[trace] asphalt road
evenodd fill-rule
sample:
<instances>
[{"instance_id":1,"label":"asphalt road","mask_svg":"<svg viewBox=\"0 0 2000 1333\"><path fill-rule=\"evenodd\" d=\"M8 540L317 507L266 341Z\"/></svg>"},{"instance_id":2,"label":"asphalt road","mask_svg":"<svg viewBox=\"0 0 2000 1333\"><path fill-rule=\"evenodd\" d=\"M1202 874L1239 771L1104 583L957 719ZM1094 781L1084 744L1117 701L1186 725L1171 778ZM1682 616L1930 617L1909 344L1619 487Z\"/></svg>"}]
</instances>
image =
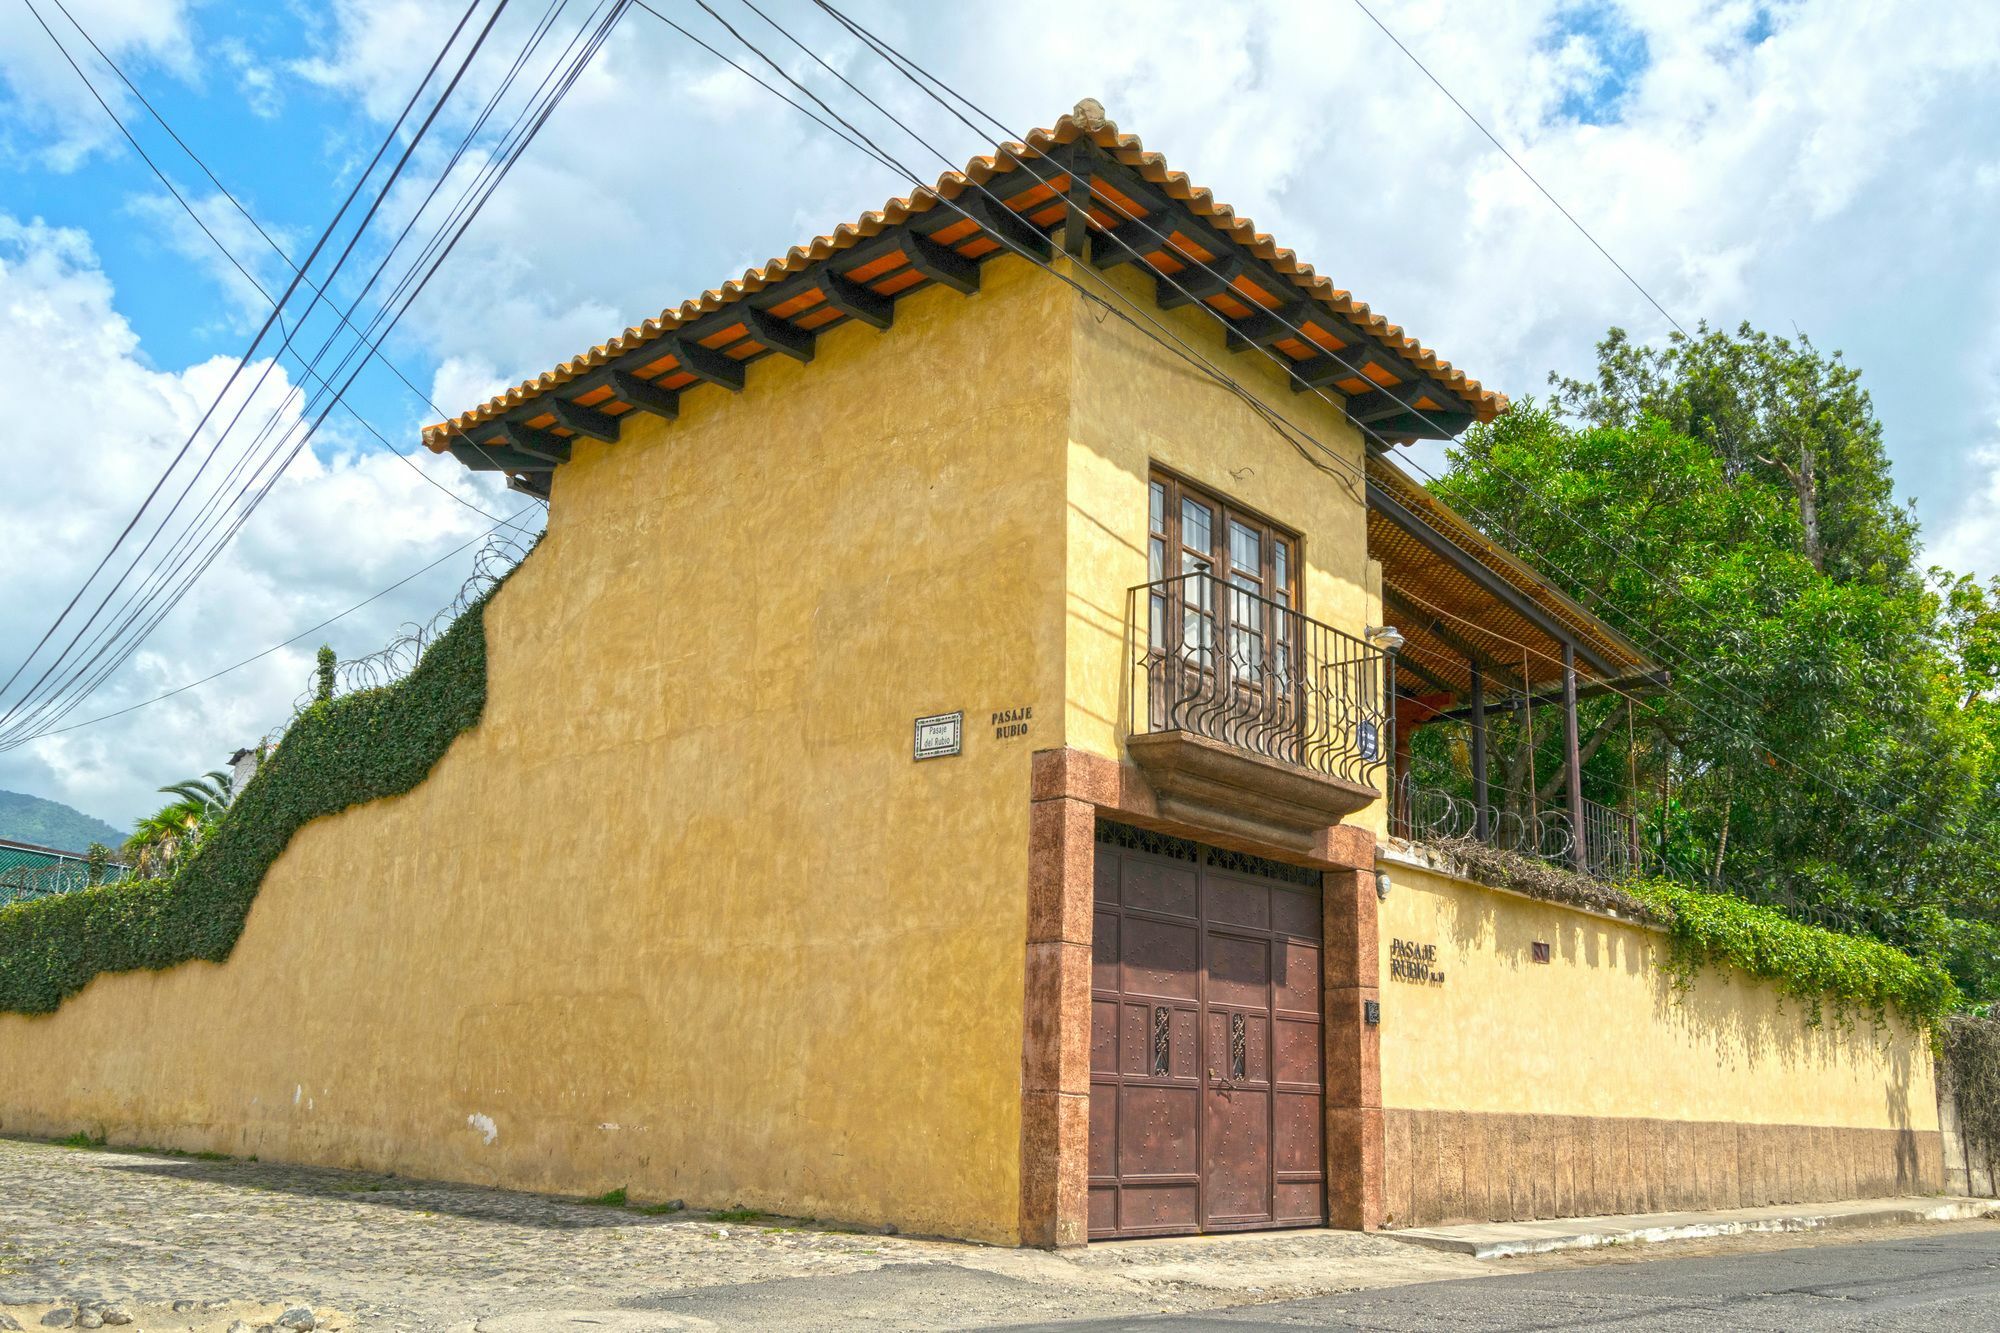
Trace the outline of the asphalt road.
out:
<instances>
[{"instance_id":1,"label":"asphalt road","mask_svg":"<svg viewBox=\"0 0 2000 1333\"><path fill-rule=\"evenodd\" d=\"M1924 1237L1646 1262L1563 1269L1423 1284L1195 1314L1005 1326L1011 1329L1092 1333L1244 1333L1248 1330L1494 1330L1498 1333L1599 1328L1715 1332L1743 1330L1801 1333L1811 1330L2000 1330L2000 1232L1981 1230Z\"/></svg>"}]
</instances>

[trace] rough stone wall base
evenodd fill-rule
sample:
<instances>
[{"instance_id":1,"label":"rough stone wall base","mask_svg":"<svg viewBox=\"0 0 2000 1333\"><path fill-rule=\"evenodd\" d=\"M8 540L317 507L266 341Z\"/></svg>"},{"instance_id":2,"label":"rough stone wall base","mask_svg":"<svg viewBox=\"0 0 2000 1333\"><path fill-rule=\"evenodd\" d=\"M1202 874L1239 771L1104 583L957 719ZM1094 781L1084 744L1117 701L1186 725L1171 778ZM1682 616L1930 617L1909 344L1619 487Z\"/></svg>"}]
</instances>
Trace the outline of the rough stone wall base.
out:
<instances>
[{"instance_id":1,"label":"rough stone wall base","mask_svg":"<svg viewBox=\"0 0 2000 1333\"><path fill-rule=\"evenodd\" d=\"M1435 1111L1388 1108L1385 1112L1385 1224L1395 1227L1726 1208L1933 1193L1944 1187L1943 1145L1936 1131L1671 1121L1654 1119Z\"/></svg>"}]
</instances>

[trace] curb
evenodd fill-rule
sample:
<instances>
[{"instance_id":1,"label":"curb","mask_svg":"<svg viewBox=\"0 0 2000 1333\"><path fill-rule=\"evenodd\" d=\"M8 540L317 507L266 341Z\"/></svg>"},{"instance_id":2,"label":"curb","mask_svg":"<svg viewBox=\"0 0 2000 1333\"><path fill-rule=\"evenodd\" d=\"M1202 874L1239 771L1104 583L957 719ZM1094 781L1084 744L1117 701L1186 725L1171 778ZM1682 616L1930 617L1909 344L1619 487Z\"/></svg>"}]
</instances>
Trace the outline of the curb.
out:
<instances>
[{"instance_id":1,"label":"curb","mask_svg":"<svg viewBox=\"0 0 2000 1333\"><path fill-rule=\"evenodd\" d=\"M1954 1198L1928 1201L1887 1201L1876 1207L1817 1212L1773 1210L1743 1217L1724 1214L1672 1215L1650 1219L1644 1217L1587 1219L1594 1225L1567 1232L1557 1231L1558 1222L1481 1225L1379 1232L1384 1237L1482 1260L1608 1246L1758 1234L1856 1229L1926 1222L1947 1222L2000 1218L2000 1200ZM1492 1234L1517 1228L1531 1228L1542 1234Z\"/></svg>"}]
</instances>

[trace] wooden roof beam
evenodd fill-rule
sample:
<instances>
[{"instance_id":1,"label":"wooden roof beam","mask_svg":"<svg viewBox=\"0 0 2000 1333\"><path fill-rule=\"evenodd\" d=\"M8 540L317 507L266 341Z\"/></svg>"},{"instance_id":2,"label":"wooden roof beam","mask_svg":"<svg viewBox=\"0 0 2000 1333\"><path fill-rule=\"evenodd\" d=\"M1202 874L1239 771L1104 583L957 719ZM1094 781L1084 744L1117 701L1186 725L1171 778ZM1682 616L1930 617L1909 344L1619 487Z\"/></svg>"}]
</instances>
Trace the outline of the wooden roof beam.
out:
<instances>
[{"instance_id":1,"label":"wooden roof beam","mask_svg":"<svg viewBox=\"0 0 2000 1333\"><path fill-rule=\"evenodd\" d=\"M1187 267L1171 275L1160 274L1156 278L1156 300L1162 309L1173 309L1226 293L1241 296L1232 285L1233 280L1248 271L1248 262L1241 251L1229 243L1232 249L1206 261L1187 261Z\"/></svg>"},{"instance_id":2,"label":"wooden roof beam","mask_svg":"<svg viewBox=\"0 0 2000 1333\"><path fill-rule=\"evenodd\" d=\"M961 255L954 250L913 229L907 229L902 249L911 266L931 280L965 294L971 294L979 291L981 270L977 261Z\"/></svg>"},{"instance_id":3,"label":"wooden roof beam","mask_svg":"<svg viewBox=\"0 0 2000 1333\"><path fill-rule=\"evenodd\" d=\"M1320 354L1294 364L1291 370L1293 390L1300 392L1334 387L1339 381L1354 378L1372 380L1366 373L1366 367L1372 364L1392 374L1400 373L1396 363L1383 348L1357 333L1353 341L1334 352Z\"/></svg>"},{"instance_id":4,"label":"wooden roof beam","mask_svg":"<svg viewBox=\"0 0 2000 1333\"><path fill-rule=\"evenodd\" d=\"M677 419L679 393L661 387L627 371L613 370L607 374L607 381L616 397L637 410L646 412L666 420Z\"/></svg>"},{"instance_id":5,"label":"wooden roof beam","mask_svg":"<svg viewBox=\"0 0 2000 1333\"><path fill-rule=\"evenodd\" d=\"M977 187L969 187L952 202L1010 251L1023 251L1042 261L1053 257L1053 242L1029 220L1010 206Z\"/></svg>"},{"instance_id":6,"label":"wooden roof beam","mask_svg":"<svg viewBox=\"0 0 2000 1333\"><path fill-rule=\"evenodd\" d=\"M1422 667L1410 657L1400 653L1395 657L1395 666L1398 673L1407 673L1414 676L1436 689L1451 696L1457 696L1464 693L1463 688L1452 684Z\"/></svg>"},{"instance_id":7,"label":"wooden roof beam","mask_svg":"<svg viewBox=\"0 0 2000 1333\"><path fill-rule=\"evenodd\" d=\"M517 453L556 464L570 461L571 447L568 441L547 431L525 425L518 421L509 419L500 422L500 439Z\"/></svg>"},{"instance_id":8,"label":"wooden roof beam","mask_svg":"<svg viewBox=\"0 0 2000 1333\"><path fill-rule=\"evenodd\" d=\"M558 423L577 433L609 443L617 442L620 432L619 419L590 407L583 406L567 399L551 396L547 403Z\"/></svg>"},{"instance_id":9,"label":"wooden roof beam","mask_svg":"<svg viewBox=\"0 0 2000 1333\"><path fill-rule=\"evenodd\" d=\"M448 446L449 452L467 469L477 471L529 472L550 472L558 465L555 460L520 452L497 440L479 443L464 439L454 439Z\"/></svg>"},{"instance_id":10,"label":"wooden roof beam","mask_svg":"<svg viewBox=\"0 0 2000 1333\"><path fill-rule=\"evenodd\" d=\"M1364 431L1391 438L1453 439L1476 422L1476 417L1468 412L1423 410L1407 412L1394 416L1377 419L1363 425Z\"/></svg>"},{"instance_id":11,"label":"wooden roof beam","mask_svg":"<svg viewBox=\"0 0 2000 1333\"><path fill-rule=\"evenodd\" d=\"M1446 627L1439 615L1417 606L1385 582L1382 595L1388 608L1407 623L1413 623L1422 632L1435 639L1469 663L1476 663L1491 678L1515 682L1520 688L1525 688L1518 668L1513 668Z\"/></svg>"},{"instance_id":12,"label":"wooden roof beam","mask_svg":"<svg viewBox=\"0 0 2000 1333\"><path fill-rule=\"evenodd\" d=\"M1097 269L1105 270L1127 263L1146 264L1146 256L1157 251L1164 251L1186 262L1192 262L1165 238L1174 228L1172 222L1149 214L1145 219L1119 223L1109 228L1097 227L1093 229L1090 247L1090 261Z\"/></svg>"},{"instance_id":13,"label":"wooden roof beam","mask_svg":"<svg viewBox=\"0 0 2000 1333\"><path fill-rule=\"evenodd\" d=\"M1359 423L1366 423L1401 415L1413 410L1419 400L1427 398L1440 405L1438 410L1449 412L1469 412L1463 401L1440 385L1427 379L1417 379L1375 389L1348 397L1345 410L1349 418Z\"/></svg>"},{"instance_id":14,"label":"wooden roof beam","mask_svg":"<svg viewBox=\"0 0 2000 1333\"><path fill-rule=\"evenodd\" d=\"M848 278L828 267L819 277L818 287L827 304L848 317L880 330L889 329L893 323L894 300Z\"/></svg>"},{"instance_id":15,"label":"wooden roof beam","mask_svg":"<svg viewBox=\"0 0 2000 1333\"><path fill-rule=\"evenodd\" d=\"M1232 321L1226 333L1226 342L1231 351L1243 351L1258 347L1268 348L1288 339L1295 339L1311 346L1316 346L1302 331L1308 322L1322 322L1318 305L1307 301L1296 301L1285 304L1275 311L1257 311L1245 319Z\"/></svg>"},{"instance_id":16,"label":"wooden roof beam","mask_svg":"<svg viewBox=\"0 0 2000 1333\"><path fill-rule=\"evenodd\" d=\"M663 341L666 345L652 359L658 359L667 349L672 351L680 367L704 382L718 385L734 392L741 392L745 386L745 367L741 362L704 346L692 337L671 336Z\"/></svg>"},{"instance_id":17,"label":"wooden roof beam","mask_svg":"<svg viewBox=\"0 0 2000 1333\"><path fill-rule=\"evenodd\" d=\"M1610 681L1580 681L1576 693L1579 700L1613 692L1628 694L1640 691L1663 689L1671 684L1671 672L1661 669L1641 673ZM1531 707L1563 702L1564 687L1555 686L1533 695L1522 693L1512 698L1485 701L1487 711L1519 709L1524 704ZM1468 720L1470 709L1464 708L1441 714L1433 720Z\"/></svg>"},{"instance_id":18,"label":"wooden roof beam","mask_svg":"<svg viewBox=\"0 0 2000 1333\"><path fill-rule=\"evenodd\" d=\"M744 303L740 307L744 324L751 337L768 349L778 352L800 362L810 362L813 358L816 336L812 331L801 328L778 316Z\"/></svg>"}]
</instances>

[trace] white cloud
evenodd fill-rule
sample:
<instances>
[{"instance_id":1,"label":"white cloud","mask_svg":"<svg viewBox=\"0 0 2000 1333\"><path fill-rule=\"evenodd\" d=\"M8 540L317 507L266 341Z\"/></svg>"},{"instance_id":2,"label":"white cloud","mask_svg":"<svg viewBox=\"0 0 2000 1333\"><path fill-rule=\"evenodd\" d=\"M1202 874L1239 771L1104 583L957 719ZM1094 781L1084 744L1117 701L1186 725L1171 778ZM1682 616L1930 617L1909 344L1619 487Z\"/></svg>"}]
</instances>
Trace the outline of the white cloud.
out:
<instances>
[{"instance_id":1,"label":"white cloud","mask_svg":"<svg viewBox=\"0 0 2000 1333\"><path fill-rule=\"evenodd\" d=\"M56 171L72 171L95 152L119 141L119 134L25 4L0 5L0 155L34 159ZM105 52L134 74L131 63L161 65L186 79L197 69L186 0L68 0L69 11ZM131 105L115 75L96 59L85 40L51 3L36 3L42 19L112 106L123 111Z\"/></svg>"},{"instance_id":2,"label":"white cloud","mask_svg":"<svg viewBox=\"0 0 2000 1333\"><path fill-rule=\"evenodd\" d=\"M279 115L283 107L283 95L278 81L282 71L275 70L241 41L233 38L227 38L215 44L215 48L235 74L238 91L253 114L268 119Z\"/></svg>"},{"instance_id":3,"label":"white cloud","mask_svg":"<svg viewBox=\"0 0 2000 1333\"><path fill-rule=\"evenodd\" d=\"M2000 442L1975 450L1974 462L1985 471L1982 485L1965 499L1951 523L1946 526L1929 553L1933 562L1958 571L1973 569L1989 574L2000 569ZM2000 441L2000 421L1995 421L1992 432Z\"/></svg>"},{"instance_id":4,"label":"white cloud","mask_svg":"<svg viewBox=\"0 0 2000 1333\"><path fill-rule=\"evenodd\" d=\"M234 361L218 358L177 371L150 369L84 234L0 215L0 402L42 401L54 366L91 368L66 391L64 419L75 427L17 433L9 460L14 476L35 481L0 493L0 529L13 537L0 551L0 580L9 591L0 612L0 643L8 644L8 672L96 562L228 378ZM300 454L234 542L125 669L69 718L73 722L145 699L248 656L400 579L487 524L388 453L335 437ZM202 689L103 724L0 753L0 787L43 793L113 820L125 821L148 806L155 786L208 768L284 719L307 679L315 642L305 642ZM470 552L326 633L346 657L377 647L404 620L425 618L449 600L472 563ZM420 451L416 464L445 486L498 514L520 508L520 499ZM274 368L246 424L290 393L286 374ZM171 497L193 472L185 463L164 492ZM190 508L210 492L206 478L193 491ZM295 404L280 419L297 422ZM114 569L137 547L128 543Z\"/></svg>"},{"instance_id":5,"label":"white cloud","mask_svg":"<svg viewBox=\"0 0 2000 1333\"><path fill-rule=\"evenodd\" d=\"M2000 570L1999 264L1988 238L2000 191L2000 8L1963 6L1946 19L1915 1L1858 6L1664 0L1597 6L1542 0L1504 6L1416 0L1373 6L1424 61L1678 318L1790 330L1795 323L1865 368L1905 489L1918 495L1937 556L1986 573ZM1607 325L1658 338L1667 325L1354 6L1144 0L947 7L853 0L855 14L1019 130L1049 121L1085 94L1328 275L1486 382L1516 395L1539 392L1547 369L1582 370ZM907 180L874 165L635 8L398 330L427 353L438 404L455 411L908 189ZM464 7L458 0L337 0L312 27L313 53L291 69L356 114L326 121L330 141L373 147ZM802 0L776 0L772 13L960 163L986 145ZM339 552L344 501L416 481L399 463L371 453L287 481L299 526ZM252 531L236 565L261 623L313 596L331 606L359 577L328 555L258 581L252 561L298 555ZM145 449L130 443L84 463L55 457L41 520L100 532L110 509L81 509L108 470L124 496L149 475ZM138 439L149 421L180 421L199 368L151 379L128 344L101 390L158 399L144 411L118 397L92 417ZM750 35L928 180L943 166L740 8L722 6ZM483 58L415 166L432 173L495 86L504 60ZM82 153L57 111L44 108L20 141L53 155ZM136 772L189 767L191 729L160 752L123 759ZM540 7L501 20L489 56L518 48ZM686 23L770 78L712 22L690 8ZM429 511L423 487L383 507L399 516ZM72 313L119 331L107 296ZM188 637L163 640L169 664L194 658ZM421 179L392 199L393 226L415 202ZM170 60L176 19L145 49ZM74 103L35 71L57 110ZM70 260L73 282L95 271Z\"/></svg>"},{"instance_id":6,"label":"white cloud","mask_svg":"<svg viewBox=\"0 0 2000 1333\"><path fill-rule=\"evenodd\" d=\"M1949 269L1991 274L1991 192L1965 186L1996 173L1992 125L2000 113L2000 9L1958 13L1947 41L1922 5L1764 7L1686 0L1581 9L1565 0L1486 7L1430 1L1381 7L1386 21L1682 323L1801 325L1869 370L1903 473L1937 523L1964 481L1955 468L1986 419L1980 384L1902 373L1911 331L1941 322L1975 338L1991 311L1943 308L1965 285ZM1517 395L1539 391L1548 368L1581 369L1609 324L1660 337L1668 326L1356 8L1244 3L1222 23L1213 4L1024 1L1000 8L855 5L857 15L1017 129L1048 121L1085 94L1345 286L1482 379ZM512 383L909 187L635 9L409 317L438 354L492 367ZM337 5L312 77L383 118L394 113L456 12L410 0L349 0ZM959 162L985 144L804 2L780 0L771 12ZM929 180L942 165L742 10L724 7L742 30ZM1607 124L1582 123L1563 105L1598 88L1616 66L1620 81ZM772 75L698 13L686 23L767 78ZM509 52L522 35L501 24L493 44Z\"/></svg>"}]
</instances>

